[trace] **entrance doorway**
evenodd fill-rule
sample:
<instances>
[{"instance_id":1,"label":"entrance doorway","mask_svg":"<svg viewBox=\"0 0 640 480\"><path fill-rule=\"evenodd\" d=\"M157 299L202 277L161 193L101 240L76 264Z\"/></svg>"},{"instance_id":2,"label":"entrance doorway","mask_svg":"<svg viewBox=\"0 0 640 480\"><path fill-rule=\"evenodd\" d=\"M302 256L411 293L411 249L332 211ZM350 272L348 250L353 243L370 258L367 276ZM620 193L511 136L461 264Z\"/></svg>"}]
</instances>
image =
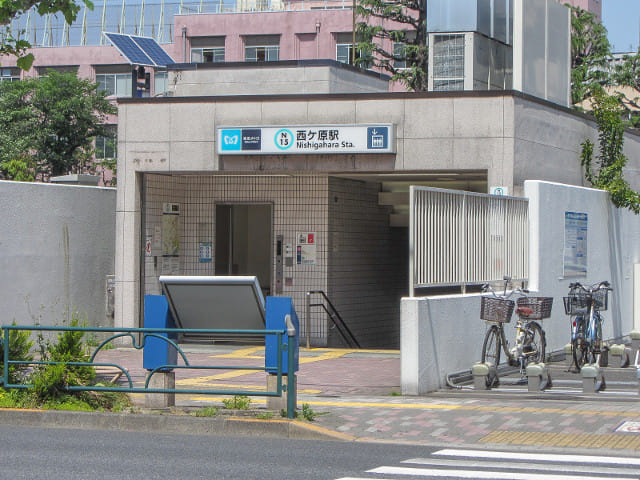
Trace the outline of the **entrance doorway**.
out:
<instances>
[{"instance_id":1,"label":"entrance doorway","mask_svg":"<svg viewBox=\"0 0 640 480\"><path fill-rule=\"evenodd\" d=\"M217 204L215 212L216 217L215 238L215 275L253 275L257 277L264 295L271 295L272 209L272 204Z\"/></svg>"}]
</instances>

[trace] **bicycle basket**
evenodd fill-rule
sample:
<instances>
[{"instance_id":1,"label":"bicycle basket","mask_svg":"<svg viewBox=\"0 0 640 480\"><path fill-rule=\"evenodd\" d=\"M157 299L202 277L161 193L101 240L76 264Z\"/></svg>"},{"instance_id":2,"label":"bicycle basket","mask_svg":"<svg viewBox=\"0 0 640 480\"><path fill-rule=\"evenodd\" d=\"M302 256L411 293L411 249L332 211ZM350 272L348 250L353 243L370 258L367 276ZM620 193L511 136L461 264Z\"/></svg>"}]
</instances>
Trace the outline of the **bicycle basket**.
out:
<instances>
[{"instance_id":1,"label":"bicycle basket","mask_svg":"<svg viewBox=\"0 0 640 480\"><path fill-rule=\"evenodd\" d=\"M521 297L517 299L517 305L520 307L528 307L532 309L532 313L526 317L529 319L539 319L550 318L553 300L553 297Z\"/></svg>"},{"instance_id":2,"label":"bicycle basket","mask_svg":"<svg viewBox=\"0 0 640 480\"><path fill-rule=\"evenodd\" d=\"M563 298L565 311L566 315L581 315L585 314L587 309L589 300L586 294L579 293L575 293Z\"/></svg>"},{"instance_id":3,"label":"bicycle basket","mask_svg":"<svg viewBox=\"0 0 640 480\"><path fill-rule=\"evenodd\" d=\"M481 297L481 310L480 315L481 319L488 321L505 323L509 323L514 309L515 303L513 300L504 299L495 297Z\"/></svg>"},{"instance_id":4,"label":"bicycle basket","mask_svg":"<svg viewBox=\"0 0 640 480\"><path fill-rule=\"evenodd\" d=\"M604 289L602 290L598 290L593 293L593 303L594 309L601 311L606 311L608 307L608 290Z\"/></svg>"}]
</instances>

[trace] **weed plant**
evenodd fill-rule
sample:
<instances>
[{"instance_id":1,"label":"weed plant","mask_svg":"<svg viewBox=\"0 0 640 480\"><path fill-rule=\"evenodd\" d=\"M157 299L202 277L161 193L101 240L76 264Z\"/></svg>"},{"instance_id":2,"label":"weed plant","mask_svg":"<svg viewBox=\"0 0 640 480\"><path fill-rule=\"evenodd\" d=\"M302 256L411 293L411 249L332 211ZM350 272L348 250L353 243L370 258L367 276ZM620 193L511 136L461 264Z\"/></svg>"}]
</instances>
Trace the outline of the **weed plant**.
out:
<instances>
[{"instance_id":1,"label":"weed plant","mask_svg":"<svg viewBox=\"0 0 640 480\"><path fill-rule=\"evenodd\" d=\"M230 399L223 399L223 404L226 409L241 410L248 410L250 405L251 401L247 396L243 395L236 395Z\"/></svg>"}]
</instances>

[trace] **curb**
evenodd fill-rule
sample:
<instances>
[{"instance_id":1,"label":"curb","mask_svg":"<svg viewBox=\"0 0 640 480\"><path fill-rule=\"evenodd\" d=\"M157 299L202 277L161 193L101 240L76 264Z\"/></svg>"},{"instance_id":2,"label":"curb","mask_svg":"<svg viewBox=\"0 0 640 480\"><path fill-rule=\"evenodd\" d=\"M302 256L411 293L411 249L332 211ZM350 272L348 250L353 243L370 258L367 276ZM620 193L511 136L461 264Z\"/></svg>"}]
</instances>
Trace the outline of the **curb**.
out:
<instances>
[{"instance_id":1,"label":"curb","mask_svg":"<svg viewBox=\"0 0 640 480\"><path fill-rule=\"evenodd\" d=\"M219 416L207 417L196 417L188 415L160 414L144 414L66 411L48 410L0 409L0 424L10 426L94 430L110 430L197 435L220 435L270 437L317 440L346 441L354 441L353 437L321 427L294 420L273 419L257 419Z\"/></svg>"}]
</instances>

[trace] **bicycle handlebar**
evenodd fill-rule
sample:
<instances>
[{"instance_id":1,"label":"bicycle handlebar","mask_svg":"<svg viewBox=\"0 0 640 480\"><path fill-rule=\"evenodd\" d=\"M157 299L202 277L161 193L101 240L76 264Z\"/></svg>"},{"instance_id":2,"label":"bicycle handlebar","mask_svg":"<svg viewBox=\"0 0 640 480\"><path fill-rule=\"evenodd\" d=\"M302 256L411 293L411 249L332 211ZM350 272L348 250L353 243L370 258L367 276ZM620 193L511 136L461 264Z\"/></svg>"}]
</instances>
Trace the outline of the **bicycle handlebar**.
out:
<instances>
[{"instance_id":1,"label":"bicycle handlebar","mask_svg":"<svg viewBox=\"0 0 640 480\"><path fill-rule=\"evenodd\" d=\"M507 299L511 297L512 295L517 294L524 296L529 293L529 290L518 287L514 287L510 292L506 293L507 292L500 294L495 292L489 283L483 284L482 291L484 292L488 292L492 293L494 297Z\"/></svg>"},{"instance_id":2,"label":"bicycle handlebar","mask_svg":"<svg viewBox=\"0 0 640 480\"><path fill-rule=\"evenodd\" d=\"M586 293L593 293L600 290L613 290L610 285L609 281L601 281L601 282L588 286L583 285L579 282L574 282L569 285L570 291L577 290L581 290Z\"/></svg>"}]
</instances>

